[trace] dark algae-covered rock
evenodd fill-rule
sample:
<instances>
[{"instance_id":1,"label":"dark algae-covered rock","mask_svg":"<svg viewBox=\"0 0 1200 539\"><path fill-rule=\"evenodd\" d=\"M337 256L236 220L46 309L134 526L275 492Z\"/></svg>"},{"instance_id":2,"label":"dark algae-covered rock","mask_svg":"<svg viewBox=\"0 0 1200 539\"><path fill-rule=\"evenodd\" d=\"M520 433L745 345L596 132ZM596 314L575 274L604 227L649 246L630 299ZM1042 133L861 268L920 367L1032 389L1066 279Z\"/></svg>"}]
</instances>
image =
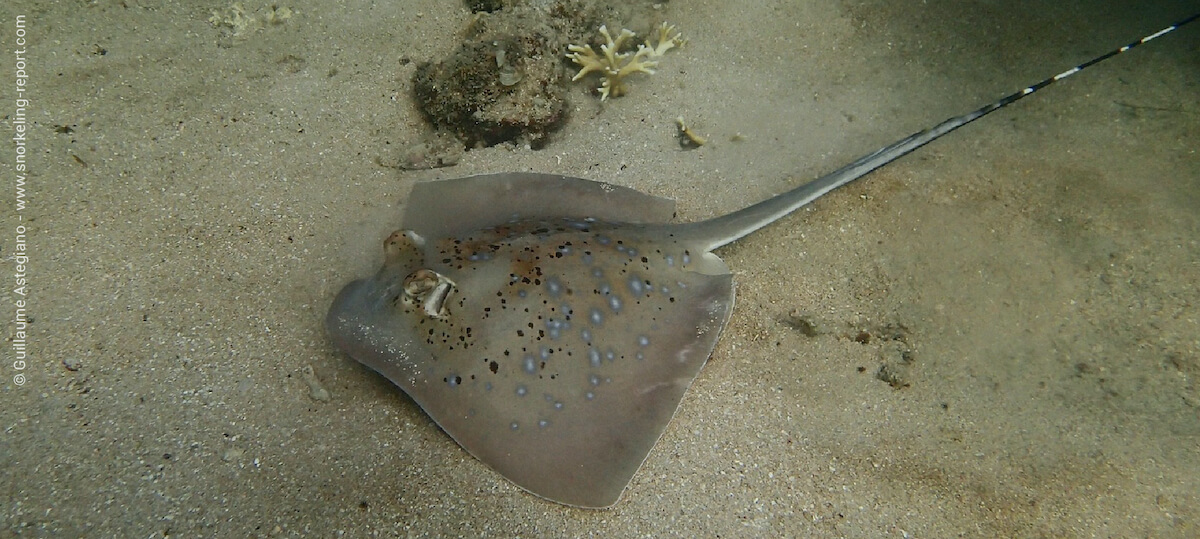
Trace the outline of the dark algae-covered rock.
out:
<instances>
[{"instance_id":1,"label":"dark algae-covered rock","mask_svg":"<svg viewBox=\"0 0 1200 539\"><path fill-rule=\"evenodd\" d=\"M535 147L542 145L547 134L561 125L567 113L563 92L565 72L560 52L567 37L564 26L574 26L573 22L554 18L537 9L517 7L492 12L478 13L466 31L463 42L447 57L439 61L420 64L414 75L414 93L419 107L434 126L452 131L469 146L489 145L521 139Z\"/></svg>"},{"instance_id":2,"label":"dark algae-covered rock","mask_svg":"<svg viewBox=\"0 0 1200 539\"><path fill-rule=\"evenodd\" d=\"M565 106L559 80L563 75L557 59L546 47L545 39L535 36L521 37L511 34L489 33L463 43L447 58L436 63L425 63L418 66L414 76L415 97L422 111L434 125L455 132L468 146L491 145L523 137L535 145L564 120Z\"/></svg>"}]
</instances>

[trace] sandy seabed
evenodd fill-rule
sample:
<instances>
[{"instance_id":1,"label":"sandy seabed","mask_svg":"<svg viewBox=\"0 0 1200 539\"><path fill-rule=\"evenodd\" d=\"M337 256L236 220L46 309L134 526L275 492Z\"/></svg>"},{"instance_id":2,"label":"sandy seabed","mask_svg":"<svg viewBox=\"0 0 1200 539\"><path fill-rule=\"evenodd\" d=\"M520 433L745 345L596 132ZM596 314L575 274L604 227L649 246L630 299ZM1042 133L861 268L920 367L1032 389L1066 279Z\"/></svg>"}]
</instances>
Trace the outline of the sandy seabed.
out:
<instances>
[{"instance_id":1,"label":"sandy seabed","mask_svg":"<svg viewBox=\"0 0 1200 539\"><path fill-rule=\"evenodd\" d=\"M735 273L739 298L729 326L672 423L614 509L579 510L544 501L513 486L463 451L390 383L331 347L321 323L339 287L374 270L413 181L506 171L550 172L611 182L677 200L681 221L730 212L836 168L886 143L1006 94L1190 15L1186 3L882 1L669 2L660 12L690 39L654 76L631 79L629 95L601 103L580 84L571 91L571 122L538 152L512 144L467 152L456 167L408 172L380 166L427 129L409 99L414 63L445 56L471 15L459 0L288 2L292 18L236 38L208 21L219 2L20 1L0 5L4 52L13 50L16 15L27 16L29 206L15 212L13 147L7 144L0 251L6 267L0 305L11 312L17 224L28 229L30 353L21 387L10 360L0 365L1 535L28 537L466 536L1193 537L1200 535L1200 91L1200 26L1189 27L1096 67L979 121L719 252ZM711 142L695 151L680 150L673 121L681 115ZM14 86L0 78L5 129L13 130ZM331 398L312 398L313 375ZM6 312L9 355L17 326Z\"/></svg>"}]
</instances>

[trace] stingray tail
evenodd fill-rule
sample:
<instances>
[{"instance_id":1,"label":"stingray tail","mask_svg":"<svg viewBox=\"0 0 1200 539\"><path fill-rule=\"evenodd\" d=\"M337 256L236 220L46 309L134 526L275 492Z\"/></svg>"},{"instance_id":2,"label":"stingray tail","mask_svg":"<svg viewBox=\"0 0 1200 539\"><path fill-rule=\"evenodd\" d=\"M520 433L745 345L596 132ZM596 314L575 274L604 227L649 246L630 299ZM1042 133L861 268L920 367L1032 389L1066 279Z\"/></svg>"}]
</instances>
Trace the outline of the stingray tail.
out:
<instances>
[{"instance_id":1,"label":"stingray tail","mask_svg":"<svg viewBox=\"0 0 1200 539\"><path fill-rule=\"evenodd\" d=\"M1009 95L969 113L951 118L933 127L916 133L864 156L833 172L782 194L735 212L716 218L687 225L686 233L711 250L735 241L806 205L827 193L859 178L878 168L895 160L920 147L994 111L1013 103L1047 86L1105 60L1170 32L1200 17L1198 13L1164 29Z\"/></svg>"}]
</instances>

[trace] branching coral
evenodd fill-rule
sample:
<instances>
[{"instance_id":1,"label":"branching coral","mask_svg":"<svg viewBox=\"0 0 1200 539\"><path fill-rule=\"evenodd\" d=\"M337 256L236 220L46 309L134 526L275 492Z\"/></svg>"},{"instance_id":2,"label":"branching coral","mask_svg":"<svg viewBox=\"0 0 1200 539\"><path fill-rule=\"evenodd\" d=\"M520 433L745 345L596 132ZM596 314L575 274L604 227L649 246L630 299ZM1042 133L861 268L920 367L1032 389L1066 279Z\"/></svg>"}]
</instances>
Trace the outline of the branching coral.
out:
<instances>
[{"instance_id":1,"label":"branching coral","mask_svg":"<svg viewBox=\"0 0 1200 539\"><path fill-rule=\"evenodd\" d=\"M602 100L612 97L617 97L626 94L625 77L637 73L653 74L658 63L656 59L662 56L670 49L684 45L684 41L673 25L665 23L655 29L656 37L654 44L649 38L634 51L621 52L622 48L635 36L634 32L624 28L614 39L605 26L599 27L599 32L606 42L600 46L601 54L597 54L590 45L568 45L568 58L582 68L571 80L576 81L593 72L600 72L603 81L599 89Z\"/></svg>"}]
</instances>

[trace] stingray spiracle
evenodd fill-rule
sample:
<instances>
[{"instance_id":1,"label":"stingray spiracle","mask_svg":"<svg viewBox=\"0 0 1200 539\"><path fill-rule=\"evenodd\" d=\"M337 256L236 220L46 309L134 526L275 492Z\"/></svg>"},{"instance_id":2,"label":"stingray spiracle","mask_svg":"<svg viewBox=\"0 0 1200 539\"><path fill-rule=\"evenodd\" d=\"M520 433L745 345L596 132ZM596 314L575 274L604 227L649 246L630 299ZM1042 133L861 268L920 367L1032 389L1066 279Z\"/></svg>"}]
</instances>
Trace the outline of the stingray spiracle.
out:
<instances>
[{"instance_id":1,"label":"stingray spiracle","mask_svg":"<svg viewBox=\"0 0 1200 539\"><path fill-rule=\"evenodd\" d=\"M404 279L403 286L406 299L421 305L424 312L429 317L441 319L449 315L446 302L455 285L450 279L430 269L420 269L411 273Z\"/></svg>"}]
</instances>

